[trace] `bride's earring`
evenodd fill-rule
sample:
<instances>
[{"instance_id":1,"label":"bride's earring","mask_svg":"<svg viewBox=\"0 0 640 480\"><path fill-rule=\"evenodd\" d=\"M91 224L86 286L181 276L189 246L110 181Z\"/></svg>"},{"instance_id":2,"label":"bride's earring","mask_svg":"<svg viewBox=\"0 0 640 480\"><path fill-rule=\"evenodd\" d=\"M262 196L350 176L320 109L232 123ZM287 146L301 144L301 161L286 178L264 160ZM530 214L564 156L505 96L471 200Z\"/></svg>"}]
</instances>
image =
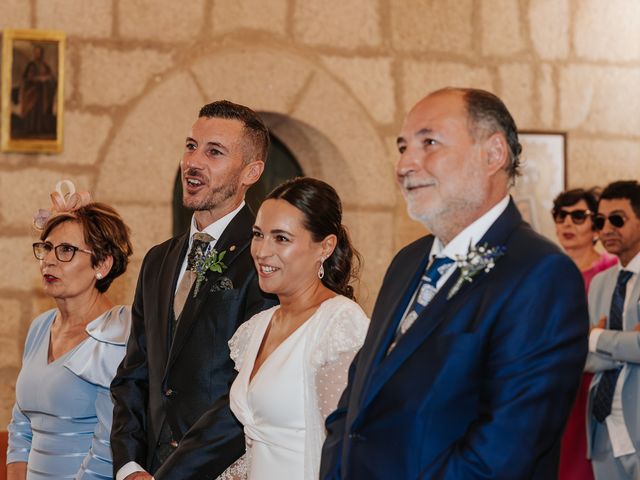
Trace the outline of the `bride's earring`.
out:
<instances>
[{"instance_id":1,"label":"bride's earring","mask_svg":"<svg viewBox=\"0 0 640 480\"><path fill-rule=\"evenodd\" d=\"M321 279L324 277L325 273L323 263L325 261L325 257L324 256L320 258L320 265L319 269L317 273L319 279Z\"/></svg>"}]
</instances>

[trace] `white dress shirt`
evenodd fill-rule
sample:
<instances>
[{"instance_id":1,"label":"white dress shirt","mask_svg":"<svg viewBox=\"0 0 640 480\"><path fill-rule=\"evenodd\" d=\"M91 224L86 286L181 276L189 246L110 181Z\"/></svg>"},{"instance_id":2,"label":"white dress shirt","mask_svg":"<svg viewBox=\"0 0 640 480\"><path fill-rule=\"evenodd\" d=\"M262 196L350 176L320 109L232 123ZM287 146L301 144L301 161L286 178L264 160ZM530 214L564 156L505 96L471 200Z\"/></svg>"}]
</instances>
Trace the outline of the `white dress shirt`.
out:
<instances>
[{"instance_id":1,"label":"white dress shirt","mask_svg":"<svg viewBox=\"0 0 640 480\"><path fill-rule=\"evenodd\" d=\"M432 245L429 255L430 261L435 257L447 257L455 260L457 255L462 256L466 255L471 245L475 246L499 217L506 209L509 203L510 197L507 195L487 212L463 230L445 246L440 239L436 237ZM436 285L436 293L446 282L455 270L455 263L451 263L447 271L440 277ZM413 296L407 307L407 311L404 312L403 318L407 315L417 294L417 290Z\"/></svg>"},{"instance_id":2,"label":"white dress shirt","mask_svg":"<svg viewBox=\"0 0 640 480\"><path fill-rule=\"evenodd\" d=\"M624 420L624 415L622 401L622 389L628 374L628 366L626 362L620 362L622 369L617 380L612 401L611 412L605 421L608 431L614 457L618 457L635 453L635 449ZM626 292L622 319L623 323L623 331L631 331L633 326L629 325L626 313L629 303L636 300L631 299L631 294L638 279L640 272L640 254L638 254L623 268L619 263L610 268L617 270L618 274L622 269L633 273L626 285ZM597 352L597 347L598 339L605 329L595 328L591 332L589 338L589 351L593 353Z\"/></svg>"},{"instance_id":3,"label":"white dress shirt","mask_svg":"<svg viewBox=\"0 0 640 480\"><path fill-rule=\"evenodd\" d=\"M214 248L217 242L229 224L237 214L244 206L245 202L243 201L239 207L213 223L204 228L202 231L198 230L195 216L192 216L187 252L189 252L193 243L193 237L195 233L207 233L214 239L210 244L210 248ZM176 285L176 291L181 281L185 273L188 263L188 255L185 254Z\"/></svg>"},{"instance_id":4,"label":"white dress shirt","mask_svg":"<svg viewBox=\"0 0 640 480\"><path fill-rule=\"evenodd\" d=\"M210 248L215 247L217 241L232 220L244 206L244 200L237 208L203 229L202 231L198 230L195 216L192 216L191 224L188 243L187 252L190 251L193 241L193 235L198 232L207 233L215 239L210 243ZM118 470L116 476L116 480L123 480L129 475L136 472L145 472L144 468L134 461L130 461ZM185 255L176 285L177 289L183 276L185 274L188 262L187 255Z\"/></svg>"}]
</instances>

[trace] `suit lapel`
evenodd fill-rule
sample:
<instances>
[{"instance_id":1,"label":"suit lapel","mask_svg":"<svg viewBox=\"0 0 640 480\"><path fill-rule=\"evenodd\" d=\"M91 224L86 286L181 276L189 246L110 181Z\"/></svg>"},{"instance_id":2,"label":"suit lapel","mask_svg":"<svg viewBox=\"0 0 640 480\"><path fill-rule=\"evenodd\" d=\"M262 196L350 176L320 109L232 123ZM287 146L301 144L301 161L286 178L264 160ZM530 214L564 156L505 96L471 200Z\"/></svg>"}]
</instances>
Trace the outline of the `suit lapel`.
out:
<instances>
[{"instance_id":1,"label":"suit lapel","mask_svg":"<svg viewBox=\"0 0 640 480\"><path fill-rule=\"evenodd\" d=\"M636 276L633 287L627 295L632 295L627 299L626 318L626 322L625 329L633 328L640 323L640 280L639 276ZM614 282L617 282L617 271Z\"/></svg>"},{"instance_id":2,"label":"suit lapel","mask_svg":"<svg viewBox=\"0 0 640 480\"><path fill-rule=\"evenodd\" d=\"M388 282L385 286L384 298L389 300L376 306L376 310L388 312L380 328L375 331L375 336L370 348L361 351L361 364L370 366L366 371L366 376L363 380L365 384L363 390L365 392L376 368L385 358L387 350L395 334L396 329L403 314L416 288L428 261L428 254L435 238L431 236L419 249L423 254L422 260L413 265L406 268L407 275L393 282Z\"/></svg>"},{"instance_id":3,"label":"suit lapel","mask_svg":"<svg viewBox=\"0 0 640 480\"><path fill-rule=\"evenodd\" d=\"M208 297L211 282L220 277L220 273L208 271L196 297L193 297L195 282L189 294L175 332L175 336L171 345L167 369L174 363L191 331L191 327L201 317L200 313ZM222 274L233 268L233 264L240 254L249 247L251 228L255 219L246 204L229 224L217 242L215 248L218 252L226 252L222 261L227 267Z\"/></svg>"},{"instance_id":4,"label":"suit lapel","mask_svg":"<svg viewBox=\"0 0 640 480\"><path fill-rule=\"evenodd\" d=\"M379 363L370 363L373 367L367 395L363 399L362 408L366 407L389 379L409 356L413 353L446 318L454 314L464 302L465 297L472 291L477 288L490 273L481 272L475 277L473 283L465 282L453 297L447 301L448 293L461 275L457 269L446 282L423 311L409 331L404 336L400 338L396 346L389 355L385 356L387 344L380 342L375 353ZM504 245L508 237L518 225L522 224L522 219L512 199L507 208L478 243L486 243L492 246ZM392 330L385 332L384 339L388 339L393 334L392 320L403 313L397 305L384 330ZM417 286L415 280L412 284L414 288L408 292L410 296Z\"/></svg>"}]
</instances>

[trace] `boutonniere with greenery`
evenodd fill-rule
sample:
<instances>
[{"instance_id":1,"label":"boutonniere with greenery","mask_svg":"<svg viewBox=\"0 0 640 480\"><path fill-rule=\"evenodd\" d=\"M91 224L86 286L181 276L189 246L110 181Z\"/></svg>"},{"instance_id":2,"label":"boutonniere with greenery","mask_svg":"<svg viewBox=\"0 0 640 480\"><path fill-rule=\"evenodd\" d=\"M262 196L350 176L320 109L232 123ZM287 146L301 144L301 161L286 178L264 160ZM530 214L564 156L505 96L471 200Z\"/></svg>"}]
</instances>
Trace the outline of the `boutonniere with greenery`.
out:
<instances>
[{"instance_id":1,"label":"boutonniere with greenery","mask_svg":"<svg viewBox=\"0 0 640 480\"><path fill-rule=\"evenodd\" d=\"M201 284L205 281L206 273L210 271L222 273L227 267L222 260L226 254L226 250L218 253L216 249L211 249L205 256L199 248L196 252L196 256L192 270L196 275L194 291L193 296L196 297L199 291Z\"/></svg>"},{"instance_id":2,"label":"boutonniere with greenery","mask_svg":"<svg viewBox=\"0 0 640 480\"><path fill-rule=\"evenodd\" d=\"M454 296L466 281L471 283L474 277L479 273L483 271L488 272L494 268L496 260L506 252L506 247L502 246L491 247L486 243L479 245L469 245L468 252L464 255L455 255L455 262L456 266L460 271L460 276L456 282L448 293L447 300Z\"/></svg>"}]
</instances>

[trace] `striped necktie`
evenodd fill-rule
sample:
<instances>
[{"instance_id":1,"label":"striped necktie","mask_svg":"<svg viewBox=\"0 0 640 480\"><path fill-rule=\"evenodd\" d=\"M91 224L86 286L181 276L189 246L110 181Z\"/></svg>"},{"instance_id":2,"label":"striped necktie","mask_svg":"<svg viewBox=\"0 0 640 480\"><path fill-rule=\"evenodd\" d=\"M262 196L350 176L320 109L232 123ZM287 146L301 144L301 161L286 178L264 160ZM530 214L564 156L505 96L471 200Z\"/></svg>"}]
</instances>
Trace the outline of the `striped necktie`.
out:
<instances>
[{"instance_id":1,"label":"striped necktie","mask_svg":"<svg viewBox=\"0 0 640 480\"><path fill-rule=\"evenodd\" d=\"M195 263L198 256L204 256L210 243L215 238L205 233L198 232L193 235L192 245L187 257L187 267L175 293L173 307L175 320L178 321L197 275L194 270Z\"/></svg>"},{"instance_id":2,"label":"striped necktie","mask_svg":"<svg viewBox=\"0 0 640 480\"><path fill-rule=\"evenodd\" d=\"M404 318L402 319L396 332L395 337L388 350L387 354L394 348L400 338L413 324L437 292L437 283L444 273L448 271L454 261L453 259L445 257L436 257L430 264L425 271L418 286L416 295Z\"/></svg>"},{"instance_id":3,"label":"striped necktie","mask_svg":"<svg viewBox=\"0 0 640 480\"><path fill-rule=\"evenodd\" d=\"M593 415L598 422L603 422L611 412L611 407L617 380L622 367L605 371L601 377L594 396L593 407ZM611 303L609 319L609 329L614 330L623 330L623 313L627 283L633 274L630 271L620 270Z\"/></svg>"}]
</instances>

